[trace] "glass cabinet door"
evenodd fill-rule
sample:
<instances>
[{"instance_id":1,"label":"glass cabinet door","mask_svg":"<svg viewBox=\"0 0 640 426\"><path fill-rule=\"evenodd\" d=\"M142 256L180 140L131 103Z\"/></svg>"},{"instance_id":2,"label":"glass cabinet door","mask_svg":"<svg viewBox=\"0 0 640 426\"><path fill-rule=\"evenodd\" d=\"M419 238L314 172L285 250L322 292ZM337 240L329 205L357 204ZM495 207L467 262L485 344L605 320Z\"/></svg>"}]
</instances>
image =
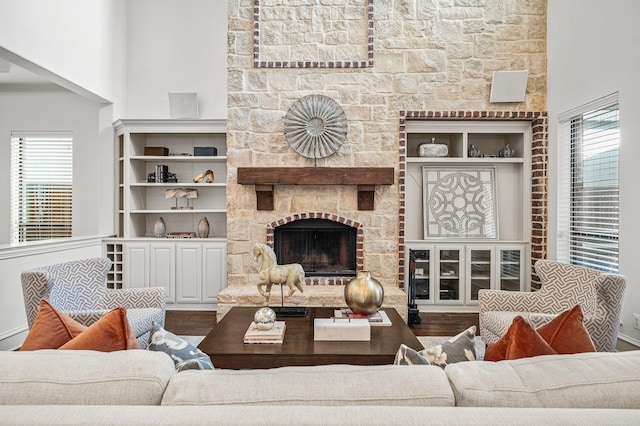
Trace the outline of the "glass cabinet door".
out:
<instances>
[{"instance_id":1,"label":"glass cabinet door","mask_svg":"<svg viewBox=\"0 0 640 426\"><path fill-rule=\"evenodd\" d=\"M522 263L523 255L523 248L501 248L499 258L499 277L498 284L500 290L515 291L522 291L523 275L523 267Z\"/></svg>"},{"instance_id":2,"label":"glass cabinet door","mask_svg":"<svg viewBox=\"0 0 640 426\"><path fill-rule=\"evenodd\" d=\"M415 296L416 300L431 300L432 298L430 285L431 261L431 250L424 249L410 249L410 258L415 264L415 269L412 273L415 284Z\"/></svg>"},{"instance_id":3,"label":"glass cabinet door","mask_svg":"<svg viewBox=\"0 0 640 426\"><path fill-rule=\"evenodd\" d=\"M468 268L467 281L467 303L478 303L478 291L485 288L490 290L493 276L493 264L494 252L493 248L467 248L467 262Z\"/></svg>"},{"instance_id":4,"label":"glass cabinet door","mask_svg":"<svg viewBox=\"0 0 640 426\"><path fill-rule=\"evenodd\" d=\"M438 249L437 267L437 301L445 303L456 303L461 301L461 254L462 250L456 248L448 249Z\"/></svg>"}]
</instances>

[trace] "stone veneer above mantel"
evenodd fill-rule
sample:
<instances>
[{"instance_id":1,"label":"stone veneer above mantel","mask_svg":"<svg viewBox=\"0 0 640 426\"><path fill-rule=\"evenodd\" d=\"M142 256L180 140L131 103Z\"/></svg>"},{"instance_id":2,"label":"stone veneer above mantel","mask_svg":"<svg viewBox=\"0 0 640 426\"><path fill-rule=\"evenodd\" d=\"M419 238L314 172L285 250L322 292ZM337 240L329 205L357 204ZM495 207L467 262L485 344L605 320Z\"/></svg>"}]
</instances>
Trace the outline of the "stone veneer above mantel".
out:
<instances>
[{"instance_id":1,"label":"stone veneer above mantel","mask_svg":"<svg viewBox=\"0 0 640 426\"><path fill-rule=\"evenodd\" d=\"M368 51L367 56L327 57L328 53L341 51L331 47L303 57L293 54L300 50L285 50L298 43L286 29L311 1L296 3L244 0L230 3L228 10L227 135L227 182L228 292L256 292L257 268L251 254L253 243L266 241L269 225L288 217L312 212L336 216L362 224L363 267L401 297L403 278L398 272L399 250L404 250L403 217L404 163L399 139L398 118L401 111L417 111L415 118L434 110L434 116L449 118L448 109L456 109L452 119L490 119L506 118L506 114L531 114L501 110L542 111L546 105L546 1L500 0L481 2L365 0L349 28L362 28L362 33L336 34L344 29L344 16L336 13L315 15L323 37L358 37L353 41ZM283 130L283 121L287 111L296 100L311 94L320 94L334 99L344 111L348 121L348 133L344 144L334 155L314 161L300 156L288 146ZM318 166L335 168L380 167L394 169L394 184L375 184L375 210L360 210L356 185L261 185L257 188L237 182L240 168L278 167L283 165L299 168ZM497 70L527 69L529 73L525 101L517 104L493 104L489 102L492 73ZM546 247L546 222L533 221L539 235L532 239L532 248ZM256 189L273 197L273 210L258 210ZM338 302L339 285L310 285L310 291L332 291ZM351 2L342 0L321 5L321 9L336 9ZM272 56L271 52L289 52L288 56ZM304 39L308 32L299 30L296 35ZM355 60L362 62L361 67L352 67Z\"/></svg>"}]
</instances>

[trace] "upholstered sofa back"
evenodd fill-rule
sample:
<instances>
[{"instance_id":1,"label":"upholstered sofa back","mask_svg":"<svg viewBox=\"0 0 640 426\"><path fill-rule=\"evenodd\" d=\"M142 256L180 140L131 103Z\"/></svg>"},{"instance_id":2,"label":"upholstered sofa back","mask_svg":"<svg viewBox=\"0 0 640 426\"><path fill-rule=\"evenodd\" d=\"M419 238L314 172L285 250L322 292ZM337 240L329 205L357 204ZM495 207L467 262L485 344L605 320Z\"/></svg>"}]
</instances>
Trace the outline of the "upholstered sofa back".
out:
<instances>
[{"instance_id":1,"label":"upholstered sofa back","mask_svg":"<svg viewBox=\"0 0 640 426\"><path fill-rule=\"evenodd\" d=\"M304 367L289 367L266 370L234 370L184 371L176 374L173 361L165 353L142 350L131 350L106 353L90 351L40 350L23 352L0 352L0 406L104 405L216 406L220 408L235 406L338 406L491 407L584 408L640 410L640 351L541 356L532 358L495 362L475 361L452 364L443 369L436 366L396 366L392 365L370 366L337 365Z\"/></svg>"}]
</instances>

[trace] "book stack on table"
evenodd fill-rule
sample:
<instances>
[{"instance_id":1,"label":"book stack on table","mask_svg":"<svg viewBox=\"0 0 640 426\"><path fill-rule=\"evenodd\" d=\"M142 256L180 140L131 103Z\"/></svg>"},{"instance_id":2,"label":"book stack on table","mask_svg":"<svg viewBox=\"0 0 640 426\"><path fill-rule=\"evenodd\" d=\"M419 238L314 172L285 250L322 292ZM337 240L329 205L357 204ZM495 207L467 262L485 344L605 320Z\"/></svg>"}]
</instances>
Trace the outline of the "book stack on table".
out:
<instances>
[{"instance_id":1,"label":"book stack on table","mask_svg":"<svg viewBox=\"0 0 640 426\"><path fill-rule=\"evenodd\" d=\"M370 315L364 315L355 313L349 308L341 308L334 311L335 318L367 319L368 319L370 326L391 326L392 324L386 312L380 310Z\"/></svg>"},{"instance_id":2,"label":"book stack on table","mask_svg":"<svg viewBox=\"0 0 640 426\"><path fill-rule=\"evenodd\" d=\"M252 322L245 333L243 342L246 344L283 344L286 327L285 321L275 321L273 328L269 330L259 330L255 322Z\"/></svg>"}]
</instances>

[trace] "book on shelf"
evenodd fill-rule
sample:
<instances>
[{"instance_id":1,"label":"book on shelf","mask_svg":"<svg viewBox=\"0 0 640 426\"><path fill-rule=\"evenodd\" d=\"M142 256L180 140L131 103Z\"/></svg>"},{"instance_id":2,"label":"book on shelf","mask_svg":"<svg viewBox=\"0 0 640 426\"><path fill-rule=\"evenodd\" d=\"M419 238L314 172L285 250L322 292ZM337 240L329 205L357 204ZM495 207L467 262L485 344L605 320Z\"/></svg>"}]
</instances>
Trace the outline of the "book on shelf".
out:
<instances>
[{"instance_id":1,"label":"book on shelf","mask_svg":"<svg viewBox=\"0 0 640 426\"><path fill-rule=\"evenodd\" d=\"M369 315L363 314L359 314L355 313L349 308L343 308L334 310L334 317L339 318L368 319L370 326L391 326L392 324L388 316L385 311L378 310L374 313Z\"/></svg>"},{"instance_id":2,"label":"book on shelf","mask_svg":"<svg viewBox=\"0 0 640 426\"><path fill-rule=\"evenodd\" d=\"M269 330L259 330L255 322L252 322L245 333L243 341L245 343L270 344L279 344L283 343L286 327L285 321L275 321L273 328Z\"/></svg>"}]
</instances>

